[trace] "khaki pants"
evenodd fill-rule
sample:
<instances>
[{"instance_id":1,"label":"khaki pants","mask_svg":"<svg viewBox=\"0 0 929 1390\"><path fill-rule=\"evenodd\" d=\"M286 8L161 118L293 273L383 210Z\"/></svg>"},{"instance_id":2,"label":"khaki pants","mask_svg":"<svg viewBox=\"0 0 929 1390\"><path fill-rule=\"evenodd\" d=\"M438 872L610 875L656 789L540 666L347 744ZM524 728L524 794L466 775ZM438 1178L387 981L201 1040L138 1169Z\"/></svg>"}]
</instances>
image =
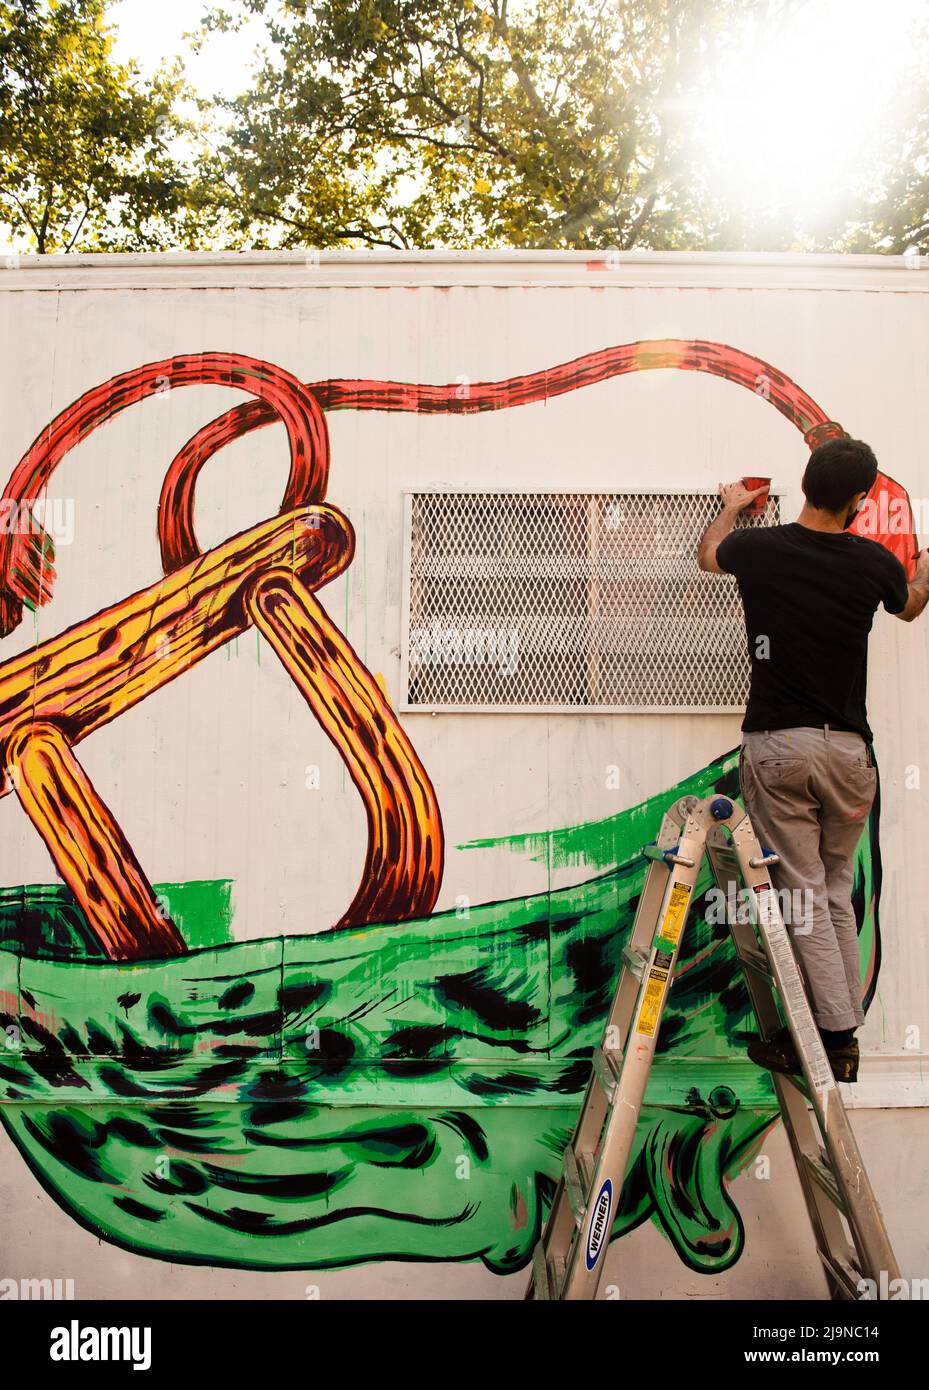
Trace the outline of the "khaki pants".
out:
<instances>
[{"instance_id":1,"label":"khaki pants","mask_svg":"<svg viewBox=\"0 0 929 1390\"><path fill-rule=\"evenodd\" d=\"M742 795L758 839L780 856L780 864L772 867L772 877L803 973L817 1025L830 1030L853 1028L863 1023L856 920L851 901L854 853L876 793L877 774L864 739L857 733L810 727L744 734L740 760Z\"/></svg>"}]
</instances>

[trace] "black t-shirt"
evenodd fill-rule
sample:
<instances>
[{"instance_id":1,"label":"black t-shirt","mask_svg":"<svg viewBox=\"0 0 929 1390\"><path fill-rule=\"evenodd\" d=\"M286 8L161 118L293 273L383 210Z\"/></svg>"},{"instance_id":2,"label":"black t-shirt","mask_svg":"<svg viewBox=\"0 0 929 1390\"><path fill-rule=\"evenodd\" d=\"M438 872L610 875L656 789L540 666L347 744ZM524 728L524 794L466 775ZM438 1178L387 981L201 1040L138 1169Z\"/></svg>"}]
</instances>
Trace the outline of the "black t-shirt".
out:
<instances>
[{"instance_id":1,"label":"black t-shirt","mask_svg":"<svg viewBox=\"0 0 929 1390\"><path fill-rule=\"evenodd\" d=\"M880 603L892 614L903 610L909 595L904 567L882 544L847 532L818 532L793 522L783 526L735 529L717 546L718 567L736 576L744 606L751 668L750 693L742 728L745 732L823 724L860 733L870 742L872 736L866 713L867 647L873 616Z\"/></svg>"}]
</instances>

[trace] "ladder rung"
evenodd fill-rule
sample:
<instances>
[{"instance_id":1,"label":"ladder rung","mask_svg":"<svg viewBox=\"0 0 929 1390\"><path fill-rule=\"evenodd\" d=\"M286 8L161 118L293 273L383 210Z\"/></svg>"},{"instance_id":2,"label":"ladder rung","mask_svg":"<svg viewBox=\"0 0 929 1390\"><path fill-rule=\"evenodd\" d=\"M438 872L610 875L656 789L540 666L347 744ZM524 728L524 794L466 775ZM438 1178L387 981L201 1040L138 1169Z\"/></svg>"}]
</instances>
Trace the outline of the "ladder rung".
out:
<instances>
[{"instance_id":1,"label":"ladder rung","mask_svg":"<svg viewBox=\"0 0 929 1390\"><path fill-rule=\"evenodd\" d=\"M563 1181L566 1196L572 1211L576 1227L581 1230L586 1213L588 1198L588 1187L585 1183L572 1144L564 1150L563 1161Z\"/></svg>"},{"instance_id":2,"label":"ladder rung","mask_svg":"<svg viewBox=\"0 0 929 1390\"><path fill-rule=\"evenodd\" d=\"M593 1052L592 1061L594 1073L603 1090L608 1102L612 1103L613 1097L620 1078L622 1065L622 1053L615 1050L606 1051L600 1047L596 1047Z\"/></svg>"},{"instance_id":3,"label":"ladder rung","mask_svg":"<svg viewBox=\"0 0 929 1390\"><path fill-rule=\"evenodd\" d=\"M748 946L740 948L739 954L740 960L743 965L770 983L773 983L773 977L768 959L762 950Z\"/></svg>"},{"instance_id":4,"label":"ladder rung","mask_svg":"<svg viewBox=\"0 0 929 1390\"><path fill-rule=\"evenodd\" d=\"M540 1302L555 1302L559 1300L565 1281L567 1262L558 1255L553 1255L550 1260L545 1253L545 1240L536 1240L533 1252L533 1292Z\"/></svg>"},{"instance_id":5,"label":"ladder rung","mask_svg":"<svg viewBox=\"0 0 929 1390\"><path fill-rule=\"evenodd\" d=\"M794 1087L809 1104L810 1096L808 1087L805 1076L801 1073L789 1073L785 1072L779 1074L781 1079Z\"/></svg>"},{"instance_id":6,"label":"ladder rung","mask_svg":"<svg viewBox=\"0 0 929 1390\"><path fill-rule=\"evenodd\" d=\"M847 1211L843 1194L835 1173L826 1160L825 1155L820 1151L817 1155L803 1154L803 1160L806 1170L825 1194L843 1214Z\"/></svg>"},{"instance_id":7,"label":"ladder rung","mask_svg":"<svg viewBox=\"0 0 929 1390\"><path fill-rule=\"evenodd\" d=\"M622 959L625 966L636 979L641 981L648 960L648 956L629 945L625 945L622 952Z\"/></svg>"},{"instance_id":8,"label":"ladder rung","mask_svg":"<svg viewBox=\"0 0 929 1390\"><path fill-rule=\"evenodd\" d=\"M652 861L663 862L668 866L675 865L686 867L693 867L695 861L691 858L679 855L675 847L662 847L655 844L651 844L644 847L642 853L645 858Z\"/></svg>"},{"instance_id":9,"label":"ladder rung","mask_svg":"<svg viewBox=\"0 0 929 1390\"><path fill-rule=\"evenodd\" d=\"M557 1293L554 1287L553 1273L549 1267L544 1248L544 1242L540 1239L536 1244L533 1251L532 1262L533 1284L535 1296L539 1301L551 1301L557 1298Z\"/></svg>"},{"instance_id":10,"label":"ladder rung","mask_svg":"<svg viewBox=\"0 0 929 1390\"><path fill-rule=\"evenodd\" d=\"M560 1299L565 1280L567 1265L566 1259L558 1255L553 1255L549 1263L550 1277L555 1291L556 1297Z\"/></svg>"},{"instance_id":11,"label":"ladder rung","mask_svg":"<svg viewBox=\"0 0 929 1390\"><path fill-rule=\"evenodd\" d=\"M781 1079L794 1087L808 1104L812 1103L808 1084L805 1076L802 1072L796 1073L785 1073L779 1073Z\"/></svg>"},{"instance_id":12,"label":"ladder rung","mask_svg":"<svg viewBox=\"0 0 929 1390\"><path fill-rule=\"evenodd\" d=\"M850 1246L848 1256L827 1252L819 1248L817 1252L822 1263L840 1286L848 1298L855 1301L861 1300L862 1296L859 1286L862 1275L852 1255Z\"/></svg>"},{"instance_id":13,"label":"ladder rung","mask_svg":"<svg viewBox=\"0 0 929 1390\"><path fill-rule=\"evenodd\" d=\"M586 1193L590 1193L596 1165L594 1154L589 1152L582 1151L575 1153L575 1159L577 1164L579 1177L583 1188Z\"/></svg>"}]
</instances>

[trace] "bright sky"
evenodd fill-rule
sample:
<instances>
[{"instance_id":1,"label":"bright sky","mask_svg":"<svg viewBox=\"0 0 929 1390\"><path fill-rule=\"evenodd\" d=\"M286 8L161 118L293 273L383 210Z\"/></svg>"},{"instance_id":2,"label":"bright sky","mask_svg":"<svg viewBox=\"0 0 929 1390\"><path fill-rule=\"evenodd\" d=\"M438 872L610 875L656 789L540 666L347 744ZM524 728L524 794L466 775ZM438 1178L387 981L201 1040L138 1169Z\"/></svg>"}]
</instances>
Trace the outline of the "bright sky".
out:
<instances>
[{"instance_id":1,"label":"bright sky","mask_svg":"<svg viewBox=\"0 0 929 1390\"><path fill-rule=\"evenodd\" d=\"M914 30L927 13L926 0L885 0L879 12L871 0L814 0L799 11L787 31L769 45L751 43L732 57L726 75L713 95L692 112L707 160L709 178L718 189L742 193L761 205L766 201L815 204L819 191L854 172L858 158L887 111L914 51Z\"/></svg>"},{"instance_id":2,"label":"bright sky","mask_svg":"<svg viewBox=\"0 0 929 1390\"><path fill-rule=\"evenodd\" d=\"M260 22L252 20L238 33L212 35L199 55L193 54L184 34L196 29L207 6L194 0L116 0L109 10L109 17L116 30L114 57L122 63L135 58L145 74L154 71L162 61L183 55L187 79L199 94L233 96L246 89L254 49L265 30Z\"/></svg>"}]
</instances>

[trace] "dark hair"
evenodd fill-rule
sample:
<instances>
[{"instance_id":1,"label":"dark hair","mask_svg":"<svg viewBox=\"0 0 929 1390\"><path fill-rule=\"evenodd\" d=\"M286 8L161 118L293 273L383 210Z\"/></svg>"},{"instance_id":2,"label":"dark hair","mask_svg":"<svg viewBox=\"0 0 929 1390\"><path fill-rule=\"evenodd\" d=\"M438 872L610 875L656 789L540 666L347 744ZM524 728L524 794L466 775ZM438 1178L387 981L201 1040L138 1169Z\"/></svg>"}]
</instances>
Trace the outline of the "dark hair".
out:
<instances>
[{"instance_id":1,"label":"dark hair","mask_svg":"<svg viewBox=\"0 0 929 1390\"><path fill-rule=\"evenodd\" d=\"M870 491L876 479L878 468L877 460L870 446L860 440L846 437L829 440L814 450L809 459L802 480L802 491L812 507L838 513L849 504L854 494Z\"/></svg>"}]
</instances>

